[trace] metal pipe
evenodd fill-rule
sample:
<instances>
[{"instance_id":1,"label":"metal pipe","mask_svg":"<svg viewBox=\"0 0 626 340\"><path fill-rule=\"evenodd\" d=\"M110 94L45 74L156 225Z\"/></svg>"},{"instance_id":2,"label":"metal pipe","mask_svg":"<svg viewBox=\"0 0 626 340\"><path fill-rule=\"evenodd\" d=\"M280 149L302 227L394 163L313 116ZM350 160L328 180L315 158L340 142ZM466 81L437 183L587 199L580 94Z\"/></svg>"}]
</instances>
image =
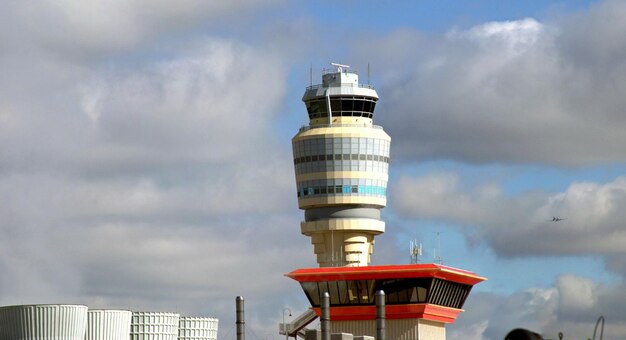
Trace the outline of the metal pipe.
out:
<instances>
[{"instance_id":1,"label":"metal pipe","mask_svg":"<svg viewBox=\"0 0 626 340\"><path fill-rule=\"evenodd\" d=\"M383 290L380 290L375 293L376 315L376 321L377 335L376 340L385 340L385 294Z\"/></svg>"},{"instance_id":2,"label":"metal pipe","mask_svg":"<svg viewBox=\"0 0 626 340\"><path fill-rule=\"evenodd\" d=\"M331 336L330 329L330 298L328 292L323 292L320 297L321 317L320 315L321 331L321 340L330 340Z\"/></svg>"},{"instance_id":3,"label":"metal pipe","mask_svg":"<svg viewBox=\"0 0 626 340\"><path fill-rule=\"evenodd\" d=\"M288 311L289 311L289 316L292 316L291 310L288 308L284 308L283 311L283 331L285 334L285 340L288 340L288 335L289 335L287 330L287 326L285 322L285 312Z\"/></svg>"},{"instance_id":4,"label":"metal pipe","mask_svg":"<svg viewBox=\"0 0 626 340\"><path fill-rule=\"evenodd\" d=\"M602 316L600 316L597 321L594 328L593 335L593 340L596 340L596 332L600 322L602 323L600 331L600 338L598 339L602 340L603 339L604 321L604 317Z\"/></svg>"},{"instance_id":5,"label":"metal pipe","mask_svg":"<svg viewBox=\"0 0 626 340\"><path fill-rule=\"evenodd\" d=\"M236 299L236 335L236 339L239 340L245 340L245 327L244 304L244 298L241 296L237 296Z\"/></svg>"}]
</instances>

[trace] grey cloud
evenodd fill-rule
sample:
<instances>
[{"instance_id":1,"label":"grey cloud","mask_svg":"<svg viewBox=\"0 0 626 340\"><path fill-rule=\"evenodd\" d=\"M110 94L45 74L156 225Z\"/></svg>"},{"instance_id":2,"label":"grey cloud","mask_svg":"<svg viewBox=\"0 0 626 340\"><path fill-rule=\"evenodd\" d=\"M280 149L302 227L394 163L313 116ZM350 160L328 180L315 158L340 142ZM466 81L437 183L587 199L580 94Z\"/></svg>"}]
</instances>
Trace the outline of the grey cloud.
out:
<instances>
[{"instance_id":1,"label":"grey cloud","mask_svg":"<svg viewBox=\"0 0 626 340\"><path fill-rule=\"evenodd\" d=\"M490 293L473 293L468 300L466 307L469 312L461 314L455 324L450 326L448 332L450 337L459 337L468 338L463 334L470 334L469 339L485 339L494 340L501 339L513 328L525 328L542 334L545 339L557 338L558 332L563 332L566 338L591 338L597 317L603 315L606 321L604 332L605 338L621 338L626 326L622 319L623 309L609 299L624 290L623 283L614 285L601 285L588 278L566 275L558 278L552 287L544 288L530 288L507 295Z\"/></svg>"},{"instance_id":2,"label":"grey cloud","mask_svg":"<svg viewBox=\"0 0 626 340\"><path fill-rule=\"evenodd\" d=\"M579 166L623 161L626 157L624 149L619 146L626 142L623 132L626 123L620 110L625 106L623 95L626 83L620 75L624 74L626 48L618 37L626 33L621 14L626 6L618 0L595 4L588 12L540 23L533 19L488 23L465 30L454 29L445 35L428 35L402 30L362 45L385 47L373 50L372 60L383 81L378 84L382 98L378 108L378 119L394 137L395 160L406 162L434 159L451 159L473 163L507 162L516 163L540 163L564 166Z\"/></svg>"},{"instance_id":3,"label":"grey cloud","mask_svg":"<svg viewBox=\"0 0 626 340\"><path fill-rule=\"evenodd\" d=\"M4 274L0 280L0 304L75 302L91 304L94 308L130 308L138 310L173 310L188 314L218 316L227 326L232 317L232 299L237 295L247 296L261 306L250 309L250 316L255 317L255 310L279 309L275 305L285 298L284 291L299 293L298 285L281 275L303 264L314 265L311 247L298 233L299 218L294 207L291 214L266 202L267 194L246 197L275 212L271 214L243 209L237 211L235 195L235 207L226 204L223 212L207 206L201 211L202 197L183 195L167 198L166 189L149 183L140 183L125 190L123 185L84 183L75 180L29 175L20 179L4 178L0 186L0 197L6 198L0 208L0 215L9 217L0 223L0 269ZM185 210L185 202L197 207ZM282 205L281 199L277 198L274 204Z\"/></svg>"},{"instance_id":4,"label":"grey cloud","mask_svg":"<svg viewBox=\"0 0 626 340\"><path fill-rule=\"evenodd\" d=\"M93 225L79 224L56 226L47 225L40 238L29 236L0 241L2 252L0 267L4 274L0 282L2 304L71 302L92 304L93 308L131 308L137 310L173 310L188 314L218 316L226 326L232 317L232 299L237 295L244 295L268 308L284 298L284 291L299 292L297 284L281 276L311 258L309 249L298 244L296 232L279 250L270 241L288 225L297 226L297 220L291 217L252 220L240 219L233 223L220 225L214 221L208 221L202 226L191 226L182 224L134 223L123 221ZM253 317L258 307L249 311Z\"/></svg>"},{"instance_id":5,"label":"grey cloud","mask_svg":"<svg viewBox=\"0 0 626 340\"><path fill-rule=\"evenodd\" d=\"M252 156L276 148L272 140L264 137L278 108L278 102L285 90L283 82L276 82L271 86L264 85L278 73L279 60L272 54L227 41L205 40L188 47L185 54L146 64L140 68L131 70L123 65L94 72L86 69L68 73L68 67L59 64L48 73L27 73L26 83L20 91L40 95L37 102L18 94L9 82L2 85L7 91L1 116L8 123L2 126L0 169L25 171L39 168L70 167L95 174L123 168L127 171L140 171L183 164L181 163L212 165L237 162L243 157L241 152L253 149ZM51 91L46 92L39 88L49 80L54 86L62 77L64 81ZM28 72L25 64L21 72Z\"/></svg>"},{"instance_id":6,"label":"grey cloud","mask_svg":"<svg viewBox=\"0 0 626 340\"><path fill-rule=\"evenodd\" d=\"M288 303L296 313L303 301L298 285L281 275L301 265L315 265L310 243L299 234L299 221L288 142L280 143L274 125L285 91L286 75L282 58L269 50L226 39L198 38L178 44L181 50L168 49L147 58L107 58L107 51L124 48L149 40L149 32L128 30L119 45L110 45L109 35L87 46L64 46L57 31L48 36L39 31L49 22L20 33L32 39L21 41L0 32L1 44L16 47L10 51L0 51L0 65L7 75L0 80L0 247L0 304L85 303L96 308L125 308L139 310L174 310L185 314L218 316L226 332L232 320L233 299L237 295L249 296L251 325L274 332L278 316L266 313ZM123 18L112 19L75 37L79 40L97 36ZM106 62L87 62L65 54L96 53ZM83 20L75 26L62 26L63 30L80 30ZM127 29L121 25L107 33L114 35ZM76 12L93 10L76 3ZM15 7L15 15L32 13ZM171 8L162 4L156 12ZM299 299L284 294L292 291Z\"/></svg>"},{"instance_id":7,"label":"grey cloud","mask_svg":"<svg viewBox=\"0 0 626 340\"><path fill-rule=\"evenodd\" d=\"M190 32L214 24L227 25L233 22L232 17L240 19L264 6L273 5L277 1L208 1L186 0L173 3L165 1L112 1L93 3L71 0L54 2L43 0L29 3L7 2L0 6L0 12L6 13L4 24L0 24L9 33L1 41L11 47L10 51L23 51L26 46L50 52L54 56L67 61L84 61L94 59L101 60L121 52L128 52L139 46L161 39L174 36L183 32Z\"/></svg>"},{"instance_id":8,"label":"grey cloud","mask_svg":"<svg viewBox=\"0 0 626 340\"><path fill-rule=\"evenodd\" d=\"M278 106L277 101L284 93L284 82L274 82L271 87L265 84L279 71L277 60L269 54L264 55L243 46L220 41L209 42L195 54L188 50L186 57L153 64L141 71L114 75L103 85L98 84L86 87L85 101L92 104L83 107L85 113L93 122L98 137L109 146L118 149L114 154L123 155L120 151L126 151L129 161L137 156L134 151L150 158L157 157L177 161L181 158L208 160L215 163L220 162L239 161L242 156L241 152L254 148L258 151L271 148L264 140ZM107 157L105 153L96 158Z\"/></svg>"},{"instance_id":9,"label":"grey cloud","mask_svg":"<svg viewBox=\"0 0 626 340\"><path fill-rule=\"evenodd\" d=\"M464 230L470 239L481 237L501 256L520 256L597 254L611 258L624 255L623 244L626 240L626 234L623 230L623 221L626 216L620 207L624 205L626 198L626 179L619 177L609 183L574 182L563 193L529 192L514 196L504 195L498 184L490 183L480 184L471 189L461 188L458 176L451 173L445 173L414 177L402 177L392 186L391 195L396 209L403 216L411 218L431 218L449 221L467 226ZM551 216L561 216L569 219L556 223L550 222Z\"/></svg>"},{"instance_id":10,"label":"grey cloud","mask_svg":"<svg viewBox=\"0 0 626 340\"><path fill-rule=\"evenodd\" d=\"M467 315L461 314L455 324L449 328L449 337L458 337L467 332L473 335L473 339L486 339L490 340L503 339L508 332L515 328L524 328L541 333L545 327L558 320L558 312L556 306L558 302L558 291L553 288L543 289L532 288L515 292L509 295L501 295L490 293L472 293L465 306L468 310Z\"/></svg>"}]
</instances>

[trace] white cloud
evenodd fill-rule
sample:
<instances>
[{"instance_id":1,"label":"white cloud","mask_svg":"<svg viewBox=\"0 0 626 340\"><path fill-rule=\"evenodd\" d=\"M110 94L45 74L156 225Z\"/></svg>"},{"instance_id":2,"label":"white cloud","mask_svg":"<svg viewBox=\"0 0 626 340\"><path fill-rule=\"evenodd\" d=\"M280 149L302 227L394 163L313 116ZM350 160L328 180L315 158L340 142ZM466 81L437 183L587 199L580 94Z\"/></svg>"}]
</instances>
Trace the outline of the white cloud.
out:
<instances>
[{"instance_id":1,"label":"white cloud","mask_svg":"<svg viewBox=\"0 0 626 340\"><path fill-rule=\"evenodd\" d=\"M564 314L575 314L585 310L592 310L596 308L598 297L596 296L598 287L591 279L578 277L571 275L566 275L559 278L556 283L560 296L559 303L559 311Z\"/></svg>"},{"instance_id":2,"label":"white cloud","mask_svg":"<svg viewBox=\"0 0 626 340\"><path fill-rule=\"evenodd\" d=\"M448 216L450 218L462 218L466 220L478 220L483 213L483 209L478 202L468 195L459 192L459 177L452 173L438 173L420 177L401 177L392 185L393 189L394 208L406 216L410 216L426 218L434 217L439 218ZM485 199L489 199L493 194L486 190L485 195L477 194L481 196Z\"/></svg>"},{"instance_id":3,"label":"white cloud","mask_svg":"<svg viewBox=\"0 0 626 340\"><path fill-rule=\"evenodd\" d=\"M384 82L378 85L382 98L377 108L377 119L393 137L395 160L405 162L445 159L474 163L538 163L563 166L595 165L626 160L626 151L618 146L626 143L626 137L622 132L626 124L623 116L625 81L620 75L626 70L626 47L617 36L626 34L626 28L620 15L626 10L623 2L609 1L592 6L592 10L573 16L541 22L531 18L504 22L489 22L464 30L454 29L444 35L426 35L401 29L363 45L384 47L368 51Z\"/></svg>"},{"instance_id":4,"label":"white cloud","mask_svg":"<svg viewBox=\"0 0 626 340\"><path fill-rule=\"evenodd\" d=\"M511 55L513 56L522 53L534 45L545 29L543 25L534 19L530 18L520 20L500 22L491 22L473 27L466 31L454 30L447 33L446 38L453 40L457 39L464 40L469 40L481 45L492 44L491 48L502 51L501 56ZM506 49L502 50L503 45Z\"/></svg>"}]
</instances>

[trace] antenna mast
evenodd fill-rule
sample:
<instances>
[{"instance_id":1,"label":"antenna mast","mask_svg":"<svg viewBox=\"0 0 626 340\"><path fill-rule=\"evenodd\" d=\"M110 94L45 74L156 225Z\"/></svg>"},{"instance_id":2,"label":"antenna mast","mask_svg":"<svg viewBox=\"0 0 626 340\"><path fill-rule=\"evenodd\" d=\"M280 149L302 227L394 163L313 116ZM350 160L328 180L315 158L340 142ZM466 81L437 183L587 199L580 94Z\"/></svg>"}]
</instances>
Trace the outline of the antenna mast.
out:
<instances>
[{"instance_id":1,"label":"antenna mast","mask_svg":"<svg viewBox=\"0 0 626 340\"><path fill-rule=\"evenodd\" d=\"M438 249L434 250L433 253L434 261L439 264L443 264L443 259L441 255L441 237L440 239L441 232L437 231L438 232L435 232L437 236L438 245Z\"/></svg>"},{"instance_id":2,"label":"antenna mast","mask_svg":"<svg viewBox=\"0 0 626 340\"><path fill-rule=\"evenodd\" d=\"M421 262L422 250L422 245L420 242L419 245L417 240L410 240L410 248L411 264L416 264Z\"/></svg>"}]
</instances>

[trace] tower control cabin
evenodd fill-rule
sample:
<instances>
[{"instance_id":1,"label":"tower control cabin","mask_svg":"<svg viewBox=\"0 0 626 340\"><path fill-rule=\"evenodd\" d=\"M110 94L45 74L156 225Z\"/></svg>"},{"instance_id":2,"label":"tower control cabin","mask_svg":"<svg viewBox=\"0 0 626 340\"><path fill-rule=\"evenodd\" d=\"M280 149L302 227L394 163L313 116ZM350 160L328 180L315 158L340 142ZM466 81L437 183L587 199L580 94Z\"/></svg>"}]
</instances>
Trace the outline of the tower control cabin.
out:
<instances>
[{"instance_id":1,"label":"tower control cabin","mask_svg":"<svg viewBox=\"0 0 626 340\"><path fill-rule=\"evenodd\" d=\"M292 141L299 208L304 210L305 219L301 224L301 233L310 237L320 267L349 266L369 265L375 236L385 231L385 224L380 218L380 210L385 207L389 160L390 138L380 126L373 125L373 116L378 96L375 90L369 85L359 84L358 74L348 72L348 65L331 64L337 68L323 73L322 84L307 87L302 99L306 105L310 125L302 127Z\"/></svg>"}]
</instances>

